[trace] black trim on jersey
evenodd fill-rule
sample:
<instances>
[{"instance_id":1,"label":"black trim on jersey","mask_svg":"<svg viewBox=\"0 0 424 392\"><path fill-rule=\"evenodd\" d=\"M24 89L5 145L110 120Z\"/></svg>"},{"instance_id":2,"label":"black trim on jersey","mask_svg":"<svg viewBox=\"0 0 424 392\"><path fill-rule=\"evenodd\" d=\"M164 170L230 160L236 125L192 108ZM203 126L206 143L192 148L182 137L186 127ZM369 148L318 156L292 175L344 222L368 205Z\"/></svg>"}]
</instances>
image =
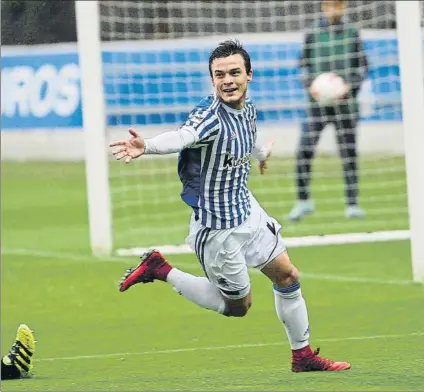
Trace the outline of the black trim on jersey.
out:
<instances>
[{"instance_id":1,"label":"black trim on jersey","mask_svg":"<svg viewBox=\"0 0 424 392\"><path fill-rule=\"evenodd\" d=\"M195 252L198 259L207 278L208 278L207 272L206 271L204 262L205 246L208 239L209 233L211 229L206 227L201 229L200 229L196 236L195 245Z\"/></svg>"}]
</instances>

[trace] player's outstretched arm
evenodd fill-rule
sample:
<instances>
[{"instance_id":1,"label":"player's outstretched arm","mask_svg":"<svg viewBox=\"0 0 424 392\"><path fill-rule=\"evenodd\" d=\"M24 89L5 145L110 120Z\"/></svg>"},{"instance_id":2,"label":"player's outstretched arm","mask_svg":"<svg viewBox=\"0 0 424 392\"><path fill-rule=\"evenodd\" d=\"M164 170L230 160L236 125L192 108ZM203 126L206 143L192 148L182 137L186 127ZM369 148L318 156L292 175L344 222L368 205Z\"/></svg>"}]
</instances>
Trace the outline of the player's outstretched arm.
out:
<instances>
[{"instance_id":1,"label":"player's outstretched arm","mask_svg":"<svg viewBox=\"0 0 424 392\"><path fill-rule=\"evenodd\" d=\"M113 155L119 160L125 158L125 162L128 163L133 159L137 158L143 155L165 155L180 152L185 148L193 146L198 139L197 135L192 131L183 127L175 131L164 132L152 138L145 139L141 137L139 133L130 128L129 132L131 136L129 140L123 140L114 142L110 144L111 147L116 146L121 146L113 152Z\"/></svg>"},{"instance_id":2,"label":"player's outstretched arm","mask_svg":"<svg viewBox=\"0 0 424 392\"><path fill-rule=\"evenodd\" d=\"M145 142L138 132L130 128L128 133L132 136L127 140L123 140L112 142L110 145L110 147L120 146L111 153L116 157L117 161L125 158L125 163L129 163L133 159L137 158L143 155L145 151Z\"/></svg>"}]
</instances>

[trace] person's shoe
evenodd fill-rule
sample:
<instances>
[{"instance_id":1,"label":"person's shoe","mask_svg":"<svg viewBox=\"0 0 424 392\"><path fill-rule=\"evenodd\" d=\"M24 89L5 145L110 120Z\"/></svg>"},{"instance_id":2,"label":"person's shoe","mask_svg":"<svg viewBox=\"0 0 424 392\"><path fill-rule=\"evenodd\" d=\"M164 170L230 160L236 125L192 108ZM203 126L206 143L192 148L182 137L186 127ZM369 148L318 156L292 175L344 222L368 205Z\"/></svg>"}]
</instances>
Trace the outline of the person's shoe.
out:
<instances>
[{"instance_id":1,"label":"person's shoe","mask_svg":"<svg viewBox=\"0 0 424 392\"><path fill-rule=\"evenodd\" d=\"M347 362L338 362L331 360L318 356L320 350L319 348L315 351L311 350L310 346L306 346L305 348L298 350L294 350L292 360L292 372L300 372L323 371L338 371L347 370L351 368L351 364Z\"/></svg>"},{"instance_id":2,"label":"person's shoe","mask_svg":"<svg viewBox=\"0 0 424 392\"><path fill-rule=\"evenodd\" d=\"M345 213L345 217L349 219L361 219L365 218L365 212L357 205L350 205L346 207Z\"/></svg>"},{"instance_id":3,"label":"person's shoe","mask_svg":"<svg viewBox=\"0 0 424 392\"><path fill-rule=\"evenodd\" d=\"M287 218L288 221L299 221L306 215L313 213L315 209L315 204L313 200L298 200L295 205L290 212Z\"/></svg>"},{"instance_id":4,"label":"person's shoe","mask_svg":"<svg viewBox=\"0 0 424 392\"><path fill-rule=\"evenodd\" d=\"M135 284L140 283L149 283L158 280L166 281L167 276L172 267L158 250L151 250L141 256L141 261L137 267L128 269L119 284L119 289L122 293Z\"/></svg>"},{"instance_id":5,"label":"person's shoe","mask_svg":"<svg viewBox=\"0 0 424 392\"><path fill-rule=\"evenodd\" d=\"M33 332L27 325L21 324L18 328L15 341L11 348L9 352L2 360L5 365L15 367L19 372L21 378L26 378L31 376L33 367L32 358L35 351L35 343L36 343Z\"/></svg>"}]
</instances>

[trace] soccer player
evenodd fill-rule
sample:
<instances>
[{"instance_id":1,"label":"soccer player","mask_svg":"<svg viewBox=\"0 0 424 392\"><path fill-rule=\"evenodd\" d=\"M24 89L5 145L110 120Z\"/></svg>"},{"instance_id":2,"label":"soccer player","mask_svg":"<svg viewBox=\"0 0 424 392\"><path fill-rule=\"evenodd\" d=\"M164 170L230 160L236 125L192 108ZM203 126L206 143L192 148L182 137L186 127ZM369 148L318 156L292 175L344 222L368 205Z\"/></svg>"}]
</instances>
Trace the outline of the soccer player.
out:
<instances>
[{"instance_id":1,"label":"soccer player","mask_svg":"<svg viewBox=\"0 0 424 392\"><path fill-rule=\"evenodd\" d=\"M322 1L322 15L318 23L310 33L306 34L300 66L303 71L303 81L309 97L307 122L303 124L300 141L296 157L296 170L297 202L287 217L289 221L299 221L306 215L312 213L315 208L314 201L310 197L309 187L311 172L311 166L317 144L322 131L326 125L331 123L335 125L340 157L343 163L346 204L345 217L350 218L363 218L365 214L358 204L358 170L356 141L357 125L359 118L359 106L357 97L361 84L364 80L368 71L368 64L358 31L346 19L345 13L348 1L340 0ZM313 81L320 73L333 72L343 78L347 86L346 90L337 103L331 106L320 106L314 99L313 92L309 89Z\"/></svg>"},{"instance_id":2,"label":"soccer player","mask_svg":"<svg viewBox=\"0 0 424 392\"><path fill-rule=\"evenodd\" d=\"M26 324L21 324L18 328L15 341L7 355L4 356L1 361L1 380L27 378L31 376L33 366L32 361L35 348L35 341L33 332Z\"/></svg>"},{"instance_id":3,"label":"soccer player","mask_svg":"<svg viewBox=\"0 0 424 392\"><path fill-rule=\"evenodd\" d=\"M265 212L247 188L252 156L259 160L260 173L264 173L271 146L267 145L261 146L257 140L256 109L251 100L246 97L248 84L252 79L250 56L238 41L227 41L220 44L211 54L209 60L209 70L215 94L204 98L189 115L187 121L177 130L146 139L130 128L131 139L111 143L111 146L120 146L113 153L117 158L128 162L145 154L166 154L179 152L178 172L183 186L182 199L193 210L187 241L195 252L207 277L193 276L170 265L159 251L153 250L146 253L137 267L129 269L120 282L120 291L124 292L136 283L148 283L156 280L167 282L182 296L200 306L226 316L241 317L246 315L252 303L248 267L257 268L272 281L277 315L285 327L292 350L292 372L317 371L335 371L349 369L351 365L345 362L337 362L319 357L318 352L311 349L309 343L309 324L306 304L301 291L298 271L291 262L281 236L279 223Z\"/></svg>"}]
</instances>

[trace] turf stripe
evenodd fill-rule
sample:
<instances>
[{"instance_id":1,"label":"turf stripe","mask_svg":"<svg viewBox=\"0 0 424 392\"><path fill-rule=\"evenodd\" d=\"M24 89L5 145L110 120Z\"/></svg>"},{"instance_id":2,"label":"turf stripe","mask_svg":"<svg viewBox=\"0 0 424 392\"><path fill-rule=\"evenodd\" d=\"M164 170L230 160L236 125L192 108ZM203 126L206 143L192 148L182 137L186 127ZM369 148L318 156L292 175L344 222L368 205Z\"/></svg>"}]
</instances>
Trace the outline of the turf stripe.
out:
<instances>
[{"instance_id":1,"label":"turf stripe","mask_svg":"<svg viewBox=\"0 0 424 392\"><path fill-rule=\"evenodd\" d=\"M253 348L273 346L287 346L289 342L271 342L267 343L258 343L234 345L199 347L162 350L155 350L140 352L132 352L88 355L51 358L40 358L36 361L49 361L72 360L92 359L114 357L121 357L135 355L143 356L144 355L167 354L191 352L204 351L217 351L229 349L234 349ZM325 338L321 339L317 338L314 339L317 343L326 342L360 341L365 340L390 339L394 339L414 337L420 337L424 336L424 331L407 334L389 335L362 336L338 338Z\"/></svg>"},{"instance_id":2,"label":"turf stripe","mask_svg":"<svg viewBox=\"0 0 424 392\"><path fill-rule=\"evenodd\" d=\"M79 253L53 252L39 250L12 248L5 248L1 250L1 254L7 256L26 256L39 258L54 259L60 260L64 262L69 261L85 261L116 262L127 263L131 261L137 262L136 257L112 257L96 258L91 255ZM337 282L356 283L361 284L390 285L399 285L397 286L414 285L421 286L421 285L411 280L392 280L378 279L363 277L347 276L327 274L321 274L303 272L299 273L302 279L319 280L325 280ZM186 263L176 262L172 264L187 270L198 270L198 266L192 263ZM255 269L250 269L249 272L255 274L261 274L261 272Z\"/></svg>"}]
</instances>

